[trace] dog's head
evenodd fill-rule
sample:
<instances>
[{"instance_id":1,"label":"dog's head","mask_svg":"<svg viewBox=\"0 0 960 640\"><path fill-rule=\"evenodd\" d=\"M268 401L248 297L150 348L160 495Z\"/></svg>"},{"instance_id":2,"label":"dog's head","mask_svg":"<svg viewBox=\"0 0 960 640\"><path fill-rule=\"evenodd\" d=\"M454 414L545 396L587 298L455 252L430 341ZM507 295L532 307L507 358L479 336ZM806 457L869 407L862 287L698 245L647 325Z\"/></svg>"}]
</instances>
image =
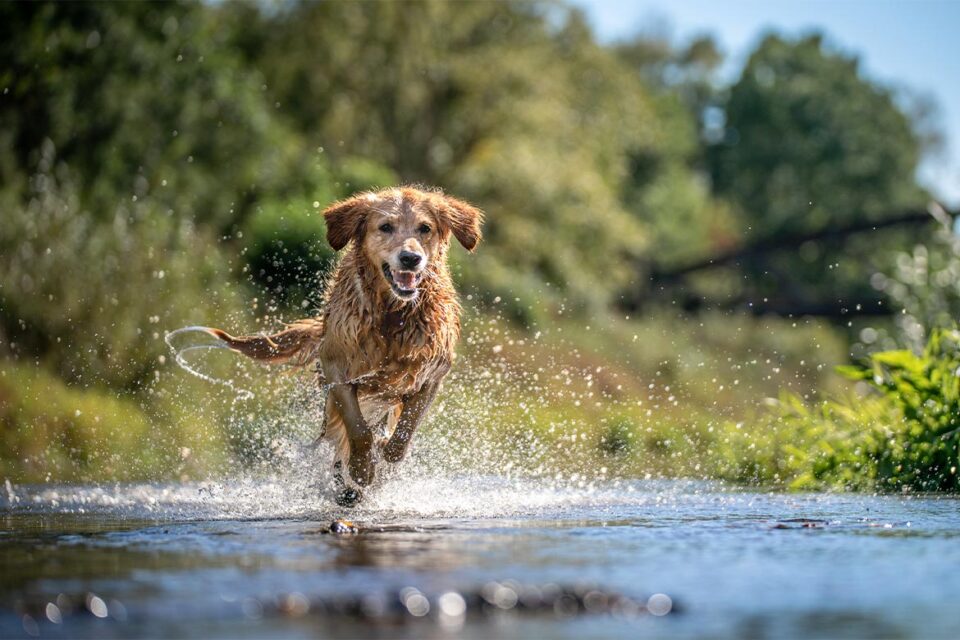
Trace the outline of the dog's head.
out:
<instances>
[{"instance_id":1,"label":"dog's head","mask_svg":"<svg viewBox=\"0 0 960 640\"><path fill-rule=\"evenodd\" d=\"M381 285L401 301L415 300L425 279L431 277L444 262L451 235L472 252L481 239L482 212L469 204L436 191L426 191L407 187L364 193L336 203L324 211L328 241L335 250L340 250L352 241L360 255L379 273Z\"/></svg>"}]
</instances>

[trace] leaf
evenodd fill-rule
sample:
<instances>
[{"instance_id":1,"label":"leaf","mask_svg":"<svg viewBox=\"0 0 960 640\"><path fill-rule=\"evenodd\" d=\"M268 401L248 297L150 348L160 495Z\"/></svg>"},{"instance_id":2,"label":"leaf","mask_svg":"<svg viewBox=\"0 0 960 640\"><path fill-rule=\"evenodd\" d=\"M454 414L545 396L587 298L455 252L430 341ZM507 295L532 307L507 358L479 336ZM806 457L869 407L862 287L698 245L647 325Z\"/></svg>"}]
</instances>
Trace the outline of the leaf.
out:
<instances>
[{"instance_id":1,"label":"leaf","mask_svg":"<svg viewBox=\"0 0 960 640\"><path fill-rule=\"evenodd\" d=\"M838 374L852 380L873 380L873 372L869 369L865 369L857 365L840 365L834 368Z\"/></svg>"},{"instance_id":2,"label":"leaf","mask_svg":"<svg viewBox=\"0 0 960 640\"><path fill-rule=\"evenodd\" d=\"M879 364L896 369L903 369L918 373L923 371L924 365L924 361L909 350L896 350L876 353L871 358L873 362Z\"/></svg>"}]
</instances>

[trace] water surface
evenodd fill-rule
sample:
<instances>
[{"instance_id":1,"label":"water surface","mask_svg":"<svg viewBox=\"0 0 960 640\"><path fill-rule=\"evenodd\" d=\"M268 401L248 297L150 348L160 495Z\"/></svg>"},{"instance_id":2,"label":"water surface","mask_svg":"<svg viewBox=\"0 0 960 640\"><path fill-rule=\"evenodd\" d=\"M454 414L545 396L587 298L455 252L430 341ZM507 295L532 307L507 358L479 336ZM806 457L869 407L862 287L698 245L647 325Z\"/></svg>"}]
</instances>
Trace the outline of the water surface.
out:
<instances>
[{"instance_id":1,"label":"water surface","mask_svg":"<svg viewBox=\"0 0 960 640\"><path fill-rule=\"evenodd\" d=\"M205 637L553 637L560 638L651 637L728 638L751 637L955 637L960 621L954 595L960 592L960 503L954 498L849 495L800 495L736 492L698 483L618 482L550 487L539 481L454 477L391 482L355 512L338 509L323 491L286 479L244 479L210 483L91 486L8 487L0 502L0 637L143 637L197 635ZM275 603L292 593L312 603L390 593L411 585L431 597L450 591L464 592L506 579L528 584L593 584L644 601L653 594L667 594L676 608L666 616L586 614L571 617L510 611L447 621L434 616L366 620L313 610L304 615L277 615ZM361 526L361 534L344 537L325 532L332 518L346 515Z\"/></svg>"}]
</instances>

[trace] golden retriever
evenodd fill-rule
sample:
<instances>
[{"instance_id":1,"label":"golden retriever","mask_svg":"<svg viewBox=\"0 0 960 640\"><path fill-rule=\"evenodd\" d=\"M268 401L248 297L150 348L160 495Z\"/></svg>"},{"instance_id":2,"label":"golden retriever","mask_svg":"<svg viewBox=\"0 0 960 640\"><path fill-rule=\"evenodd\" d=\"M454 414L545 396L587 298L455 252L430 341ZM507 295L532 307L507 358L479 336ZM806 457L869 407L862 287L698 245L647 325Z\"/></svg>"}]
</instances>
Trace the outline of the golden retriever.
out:
<instances>
[{"instance_id":1,"label":"golden retriever","mask_svg":"<svg viewBox=\"0 0 960 640\"><path fill-rule=\"evenodd\" d=\"M326 290L320 318L298 320L276 335L234 337L218 329L209 330L233 349L258 360L305 365L317 360L321 386L329 389L324 412L324 426L320 437L330 440L336 449L335 474L343 488L336 502L349 507L363 499L360 488L374 481L378 459L399 463L406 455L412 436L423 419L453 361L460 332L460 307L446 261L451 235L471 253L481 239L482 212L471 205L436 190L402 187L364 193L335 203L324 211L329 244L337 251L346 248Z\"/></svg>"}]
</instances>

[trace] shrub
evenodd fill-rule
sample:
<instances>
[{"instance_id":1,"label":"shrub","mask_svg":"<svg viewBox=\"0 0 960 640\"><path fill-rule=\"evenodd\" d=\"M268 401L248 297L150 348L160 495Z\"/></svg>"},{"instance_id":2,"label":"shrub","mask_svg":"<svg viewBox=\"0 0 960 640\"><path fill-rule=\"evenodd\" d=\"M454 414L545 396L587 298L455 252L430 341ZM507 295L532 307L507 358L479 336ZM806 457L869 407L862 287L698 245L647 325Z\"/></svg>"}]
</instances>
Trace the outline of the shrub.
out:
<instances>
[{"instance_id":1,"label":"shrub","mask_svg":"<svg viewBox=\"0 0 960 640\"><path fill-rule=\"evenodd\" d=\"M934 329L922 354L902 350L874 353L865 364L840 367L840 373L869 387L874 393L808 405L795 395L785 394L776 404L776 409L758 419L758 423L741 437L734 436L722 457L731 463L720 475L733 480L775 484L782 481L791 489L825 489L899 491L955 491L960 488L956 469L960 464L960 333L955 329ZM727 424L727 430L733 432L735 427Z\"/></svg>"},{"instance_id":2,"label":"shrub","mask_svg":"<svg viewBox=\"0 0 960 640\"><path fill-rule=\"evenodd\" d=\"M888 405L902 417L902 422L894 427L893 437L875 442L879 446L875 452L878 481L892 488L900 487L921 490L960 490L957 473L960 441L960 332L955 329L934 329L922 354L918 355L908 350L887 351L874 354L865 366L843 367L842 372L853 379L864 381L880 393Z\"/></svg>"},{"instance_id":3,"label":"shrub","mask_svg":"<svg viewBox=\"0 0 960 640\"><path fill-rule=\"evenodd\" d=\"M242 288L232 279L229 255L206 233L186 221L169 216L152 201L117 204L111 216L99 219L85 213L69 180L41 173L33 178L34 193L28 204L9 206L0 229L0 333L5 334L13 354L39 356L69 382L79 381L130 389L138 388L151 379L165 348L163 332L190 324L218 324L242 312Z\"/></svg>"},{"instance_id":4,"label":"shrub","mask_svg":"<svg viewBox=\"0 0 960 640\"><path fill-rule=\"evenodd\" d=\"M120 399L108 391L70 388L61 379L37 366L0 360L0 423L4 445L0 451L0 474L17 482L51 480L125 479L154 476L160 469L157 447L150 445L150 421L132 398Z\"/></svg>"}]
</instances>

